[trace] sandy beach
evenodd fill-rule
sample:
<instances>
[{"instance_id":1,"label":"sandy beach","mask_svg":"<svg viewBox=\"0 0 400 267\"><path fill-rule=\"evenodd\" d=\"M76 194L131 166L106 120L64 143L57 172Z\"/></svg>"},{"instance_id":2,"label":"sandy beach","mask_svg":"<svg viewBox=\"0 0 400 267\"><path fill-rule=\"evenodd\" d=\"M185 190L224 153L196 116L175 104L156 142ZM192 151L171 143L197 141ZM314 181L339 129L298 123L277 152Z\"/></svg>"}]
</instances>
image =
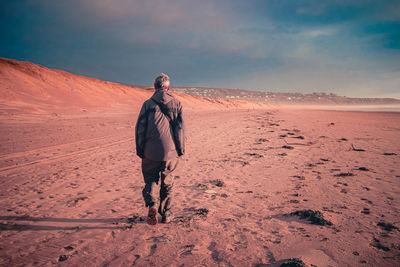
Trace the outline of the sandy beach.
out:
<instances>
[{"instance_id":1,"label":"sandy beach","mask_svg":"<svg viewBox=\"0 0 400 267\"><path fill-rule=\"evenodd\" d=\"M399 190L400 182L399 153L400 113L353 112L310 110L290 110L283 108L255 109L189 110L185 113L187 124L187 153L182 159L174 177L175 181L174 220L169 224L158 224L154 227L145 223L146 210L141 194L143 183L139 159L135 154L133 133L138 111L135 107L132 112L84 113L80 115L25 115L5 116L1 118L0 151L1 199L0 266L44 266L57 264L69 266L277 266L291 258L298 258L309 266L398 266L400 261L399 204Z\"/></svg>"},{"instance_id":2,"label":"sandy beach","mask_svg":"<svg viewBox=\"0 0 400 267\"><path fill-rule=\"evenodd\" d=\"M133 266L212 267L400 267L400 0L376 1L346 0L324 1L294 1L168 0L154 1L136 0L20 1L5 0L0 4L0 267L64 266L79 267L129 267Z\"/></svg>"}]
</instances>

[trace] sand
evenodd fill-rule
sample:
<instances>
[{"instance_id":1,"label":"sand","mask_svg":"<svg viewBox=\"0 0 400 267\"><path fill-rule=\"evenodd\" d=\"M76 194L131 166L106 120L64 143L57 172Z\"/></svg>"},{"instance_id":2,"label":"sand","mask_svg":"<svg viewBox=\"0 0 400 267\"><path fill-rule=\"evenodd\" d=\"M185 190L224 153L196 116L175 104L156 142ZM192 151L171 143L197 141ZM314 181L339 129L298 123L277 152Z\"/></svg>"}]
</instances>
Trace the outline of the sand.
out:
<instances>
[{"instance_id":1,"label":"sand","mask_svg":"<svg viewBox=\"0 0 400 267\"><path fill-rule=\"evenodd\" d=\"M187 127L187 152L175 174L174 220L170 223L150 226L145 223L146 211L141 194L143 180L140 169L140 160L135 154L134 127L140 106L133 106L131 111L98 112L90 111L77 114L45 114L5 115L0 118L0 211L0 266L43 266L56 264L74 266L278 266L287 259L297 258L309 266L400 266L399 201L400 173L399 154L400 113L347 112L312 110L291 110L283 108L243 109L186 109L185 116ZM313 221L301 217L305 210L312 210L311 215L316 215Z\"/></svg>"}]
</instances>

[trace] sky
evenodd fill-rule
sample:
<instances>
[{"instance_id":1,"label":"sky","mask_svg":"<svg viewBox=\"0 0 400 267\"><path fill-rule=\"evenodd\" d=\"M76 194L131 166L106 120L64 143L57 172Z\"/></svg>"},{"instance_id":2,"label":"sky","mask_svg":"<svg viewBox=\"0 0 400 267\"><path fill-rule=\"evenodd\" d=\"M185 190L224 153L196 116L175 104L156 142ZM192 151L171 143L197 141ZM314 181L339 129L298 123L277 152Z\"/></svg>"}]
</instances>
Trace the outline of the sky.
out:
<instances>
[{"instance_id":1,"label":"sky","mask_svg":"<svg viewBox=\"0 0 400 267\"><path fill-rule=\"evenodd\" d=\"M276 92L298 92L303 93L322 92L354 97L391 97L400 98L400 0L333 0L259 0L70 0L66 1L44 0L0 0L0 57L29 61L52 68L62 69L77 74L125 84L140 85L151 85L157 75L163 72L171 76L171 86L204 86Z\"/></svg>"}]
</instances>

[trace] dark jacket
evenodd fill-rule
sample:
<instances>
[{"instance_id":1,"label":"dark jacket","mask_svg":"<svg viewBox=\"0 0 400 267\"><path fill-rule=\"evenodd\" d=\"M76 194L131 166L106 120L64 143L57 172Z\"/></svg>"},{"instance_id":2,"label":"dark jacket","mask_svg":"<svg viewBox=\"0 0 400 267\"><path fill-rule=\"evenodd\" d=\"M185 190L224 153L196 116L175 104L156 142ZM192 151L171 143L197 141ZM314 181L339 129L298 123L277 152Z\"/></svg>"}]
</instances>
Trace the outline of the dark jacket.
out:
<instances>
[{"instance_id":1,"label":"dark jacket","mask_svg":"<svg viewBox=\"0 0 400 267\"><path fill-rule=\"evenodd\" d=\"M138 117L135 130L136 146L136 152L139 157L157 161L165 161L176 157L181 156L185 153L184 128L182 113L182 107L181 102L165 91L157 90L151 98L144 102ZM171 119L171 123L165 114L162 111L166 112Z\"/></svg>"}]
</instances>

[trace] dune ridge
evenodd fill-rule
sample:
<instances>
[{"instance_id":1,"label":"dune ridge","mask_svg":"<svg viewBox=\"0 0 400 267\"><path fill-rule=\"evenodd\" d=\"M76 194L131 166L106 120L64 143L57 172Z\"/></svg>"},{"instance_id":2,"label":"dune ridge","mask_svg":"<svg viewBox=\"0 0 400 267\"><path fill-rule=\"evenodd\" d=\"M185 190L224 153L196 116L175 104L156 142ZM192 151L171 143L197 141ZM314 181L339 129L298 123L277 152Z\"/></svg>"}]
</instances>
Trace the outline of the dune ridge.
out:
<instances>
[{"instance_id":1,"label":"dune ridge","mask_svg":"<svg viewBox=\"0 0 400 267\"><path fill-rule=\"evenodd\" d=\"M139 88L132 86L115 83L87 77L74 74L61 70L47 68L43 66L29 62L23 62L4 58L0 58L0 109L1 113L35 113L60 111L69 112L76 112L85 109L112 108L118 107L122 109L140 105L151 96L152 91ZM224 108L231 107L238 108L259 107L266 106L265 104L251 103L244 101L238 101L211 99L198 96L193 96L182 93L172 92L183 104L187 109Z\"/></svg>"}]
</instances>

